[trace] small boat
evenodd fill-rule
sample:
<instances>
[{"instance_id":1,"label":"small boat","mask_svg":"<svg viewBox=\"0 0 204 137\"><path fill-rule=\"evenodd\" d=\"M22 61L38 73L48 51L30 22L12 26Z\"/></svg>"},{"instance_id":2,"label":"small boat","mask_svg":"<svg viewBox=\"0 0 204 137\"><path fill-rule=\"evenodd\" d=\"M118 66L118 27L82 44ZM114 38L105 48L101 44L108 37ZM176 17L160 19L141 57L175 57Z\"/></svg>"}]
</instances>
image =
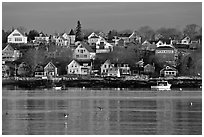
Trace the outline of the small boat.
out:
<instances>
[{"instance_id":1,"label":"small boat","mask_svg":"<svg viewBox=\"0 0 204 137\"><path fill-rule=\"evenodd\" d=\"M52 87L56 90L62 90L62 87Z\"/></svg>"},{"instance_id":2,"label":"small boat","mask_svg":"<svg viewBox=\"0 0 204 137\"><path fill-rule=\"evenodd\" d=\"M168 81L157 81L157 85L155 86L151 86L151 89L164 90L171 90L171 84L168 83Z\"/></svg>"}]
</instances>

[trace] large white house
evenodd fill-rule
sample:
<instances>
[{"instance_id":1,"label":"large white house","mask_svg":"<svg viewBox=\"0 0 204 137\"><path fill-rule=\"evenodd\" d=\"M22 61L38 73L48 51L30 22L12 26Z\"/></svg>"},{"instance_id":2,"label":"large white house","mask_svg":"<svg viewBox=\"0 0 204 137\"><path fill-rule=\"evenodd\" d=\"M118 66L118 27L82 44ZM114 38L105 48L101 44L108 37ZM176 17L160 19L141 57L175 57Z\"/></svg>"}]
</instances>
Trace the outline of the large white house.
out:
<instances>
[{"instance_id":1,"label":"large white house","mask_svg":"<svg viewBox=\"0 0 204 137\"><path fill-rule=\"evenodd\" d=\"M89 60L84 61L80 61L72 60L67 66L67 74L73 74L86 75L91 73L92 65L91 61Z\"/></svg>"},{"instance_id":2,"label":"large white house","mask_svg":"<svg viewBox=\"0 0 204 137\"><path fill-rule=\"evenodd\" d=\"M27 43L27 38L24 34L19 31L20 30L15 29L7 38L8 43Z\"/></svg>"},{"instance_id":3,"label":"large white house","mask_svg":"<svg viewBox=\"0 0 204 137\"><path fill-rule=\"evenodd\" d=\"M96 43L96 53L107 53L113 51L113 45L112 45L105 40L104 38L100 37Z\"/></svg>"}]
</instances>

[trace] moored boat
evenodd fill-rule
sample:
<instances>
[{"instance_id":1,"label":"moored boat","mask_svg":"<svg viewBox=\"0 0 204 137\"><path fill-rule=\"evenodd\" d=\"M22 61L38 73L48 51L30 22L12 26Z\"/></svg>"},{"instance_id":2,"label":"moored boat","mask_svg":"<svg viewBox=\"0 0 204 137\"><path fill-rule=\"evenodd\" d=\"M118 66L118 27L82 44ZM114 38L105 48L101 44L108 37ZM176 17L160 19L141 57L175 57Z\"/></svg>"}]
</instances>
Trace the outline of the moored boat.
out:
<instances>
[{"instance_id":1,"label":"moored boat","mask_svg":"<svg viewBox=\"0 0 204 137\"><path fill-rule=\"evenodd\" d=\"M151 86L151 89L164 90L171 90L171 84L168 83L168 81L157 81L157 85L153 86Z\"/></svg>"}]
</instances>

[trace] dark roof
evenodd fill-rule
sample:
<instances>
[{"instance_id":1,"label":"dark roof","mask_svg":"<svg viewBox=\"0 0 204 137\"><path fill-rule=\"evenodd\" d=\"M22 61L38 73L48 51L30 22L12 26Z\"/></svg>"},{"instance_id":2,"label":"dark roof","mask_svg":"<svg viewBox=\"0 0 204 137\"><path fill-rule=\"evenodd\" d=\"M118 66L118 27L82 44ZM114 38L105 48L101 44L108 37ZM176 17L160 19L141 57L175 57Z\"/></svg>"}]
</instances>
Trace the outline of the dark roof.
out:
<instances>
[{"instance_id":1,"label":"dark roof","mask_svg":"<svg viewBox=\"0 0 204 137\"><path fill-rule=\"evenodd\" d=\"M157 47L157 49L174 49L174 47L172 46L161 46Z\"/></svg>"},{"instance_id":2,"label":"dark roof","mask_svg":"<svg viewBox=\"0 0 204 137\"><path fill-rule=\"evenodd\" d=\"M174 44L173 46L176 48L188 49L189 47L189 45L185 44Z\"/></svg>"},{"instance_id":3,"label":"dark roof","mask_svg":"<svg viewBox=\"0 0 204 137\"><path fill-rule=\"evenodd\" d=\"M100 38L98 36L94 35L89 38Z\"/></svg>"},{"instance_id":4,"label":"dark roof","mask_svg":"<svg viewBox=\"0 0 204 137\"><path fill-rule=\"evenodd\" d=\"M149 40L150 44L154 44L155 42L155 44L160 40L150 40L150 42Z\"/></svg>"},{"instance_id":5,"label":"dark roof","mask_svg":"<svg viewBox=\"0 0 204 137\"><path fill-rule=\"evenodd\" d=\"M78 64L82 66L84 63L88 63L89 66L91 66L91 60L75 60Z\"/></svg>"},{"instance_id":6,"label":"dark roof","mask_svg":"<svg viewBox=\"0 0 204 137\"><path fill-rule=\"evenodd\" d=\"M158 39L160 40L164 43L169 44L171 43L171 40L170 39L166 39L160 38L162 39Z\"/></svg>"},{"instance_id":7,"label":"dark roof","mask_svg":"<svg viewBox=\"0 0 204 137\"><path fill-rule=\"evenodd\" d=\"M69 35L75 35L75 34L73 30L74 29L71 29Z\"/></svg>"},{"instance_id":8,"label":"dark roof","mask_svg":"<svg viewBox=\"0 0 204 137\"><path fill-rule=\"evenodd\" d=\"M94 50L87 44L85 42L81 42L82 46L86 48L89 52L94 52Z\"/></svg>"}]
</instances>

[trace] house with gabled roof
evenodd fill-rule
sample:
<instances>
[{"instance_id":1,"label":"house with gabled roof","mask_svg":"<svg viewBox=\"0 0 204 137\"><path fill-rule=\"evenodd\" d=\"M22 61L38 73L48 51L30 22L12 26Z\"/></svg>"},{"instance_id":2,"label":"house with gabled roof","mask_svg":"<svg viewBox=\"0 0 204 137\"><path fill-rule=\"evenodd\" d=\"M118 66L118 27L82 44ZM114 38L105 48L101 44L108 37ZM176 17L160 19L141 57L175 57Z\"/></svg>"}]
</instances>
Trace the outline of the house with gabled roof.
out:
<instances>
[{"instance_id":1,"label":"house with gabled roof","mask_svg":"<svg viewBox=\"0 0 204 137\"><path fill-rule=\"evenodd\" d=\"M19 30L15 29L7 38L8 43L27 43L27 37L23 34L25 33L20 32Z\"/></svg>"},{"instance_id":2,"label":"house with gabled roof","mask_svg":"<svg viewBox=\"0 0 204 137\"><path fill-rule=\"evenodd\" d=\"M108 73L108 70L111 68L113 68L113 66L110 60L106 60L101 66L100 71L101 69L100 73L101 71L101 75L105 75L105 77Z\"/></svg>"},{"instance_id":3,"label":"house with gabled roof","mask_svg":"<svg viewBox=\"0 0 204 137\"><path fill-rule=\"evenodd\" d=\"M43 77L44 75L44 69L43 65L37 64L39 65L36 65L34 72L34 76L37 77Z\"/></svg>"},{"instance_id":4,"label":"house with gabled roof","mask_svg":"<svg viewBox=\"0 0 204 137\"><path fill-rule=\"evenodd\" d=\"M105 40L104 38L100 37L100 39L98 39L97 43L96 41L96 53L108 53L113 51L113 45L112 45Z\"/></svg>"},{"instance_id":5,"label":"house with gabled roof","mask_svg":"<svg viewBox=\"0 0 204 137\"><path fill-rule=\"evenodd\" d=\"M92 32L88 37L88 41L89 45L93 45L96 44L96 43L100 37L94 32Z\"/></svg>"},{"instance_id":6,"label":"house with gabled roof","mask_svg":"<svg viewBox=\"0 0 204 137\"><path fill-rule=\"evenodd\" d=\"M56 39L55 44L58 46L69 46L69 42L70 44L69 39L65 39L64 37L60 36L59 35Z\"/></svg>"},{"instance_id":7,"label":"house with gabled roof","mask_svg":"<svg viewBox=\"0 0 204 137\"><path fill-rule=\"evenodd\" d=\"M72 74L85 75L89 75L91 72L92 68L92 64L91 60L72 60L67 66L67 74Z\"/></svg>"},{"instance_id":8,"label":"house with gabled roof","mask_svg":"<svg viewBox=\"0 0 204 137\"><path fill-rule=\"evenodd\" d=\"M76 36L73 30L74 29L71 29L68 35L69 39L71 45L75 44L75 42Z\"/></svg>"},{"instance_id":9,"label":"house with gabled roof","mask_svg":"<svg viewBox=\"0 0 204 137\"><path fill-rule=\"evenodd\" d=\"M160 70L160 76L167 77L172 77L177 76L178 72L177 69L174 68L169 66L166 66L166 67Z\"/></svg>"},{"instance_id":10,"label":"house with gabled roof","mask_svg":"<svg viewBox=\"0 0 204 137\"><path fill-rule=\"evenodd\" d=\"M9 61L14 61L18 59L21 55L20 51L16 49L14 49L9 43L2 51L2 61L6 61L4 62Z\"/></svg>"},{"instance_id":11,"label":"house with gabled roof","mask_svg":"<svg viewBox=\"0 0 204 137\"><path fill-rule=\"evenodd\" d=\"M137 31L133 31L133 32L129 37L129 41L132 42L136 42L141 43L141 36L140 36L135 32Z\"/></svg>"},{"instance_id":12,"label":"house with gabled roof","mask_svg":"<svg viewBox=\"0 0 204 137\"><path fill-rule=\"evenodd\" d=\"M51 61L49 62L48 62L46 66L44 68L44 76L50 77L54 77L58 76L58 69Z\"/></svg>"},{"instance_id":13,"label":"house with gabled roof","mask_svg":"<svg viewBox=\"0 0 204 137\"><path fill-rule=\"evenodd\" d=\"M184 37L181 41L181 44L190 44L190 40L191 41L189 36Z\"/></svg>"},{"instance_id":14,"label":"house with gabled roof","mask_svg":"<svg viewBox=\"0 0 204 137\"><path fill-rule=\"evenodd\" d=\"M49 43L49 36L45 35L42 31L41 33L40 31L39 36L35 37L35 42L38 43Z\"/></svg>"},{"instance_id":15,"label":"house with gabled roof","mask_svg":"<svg viewBox=\"0 0 204 137\"><path fill-rule=\"evenodd\" d=\"M148 40L146 40L141 44L144 46L151 44Z\"/></svg>"},{"instance_id":16,"label":"house with gabled roof","mask_svg":"<svg viewBox=\"0 0 204 137\"><path fill-rule=\"evenodd\" d=\"M78 60L81 59L81 60L94 59L96 54L90 46L83 42L80 42L77 47L74 51L73 54L73 58Z\"/></svg>"}]
</instances>

